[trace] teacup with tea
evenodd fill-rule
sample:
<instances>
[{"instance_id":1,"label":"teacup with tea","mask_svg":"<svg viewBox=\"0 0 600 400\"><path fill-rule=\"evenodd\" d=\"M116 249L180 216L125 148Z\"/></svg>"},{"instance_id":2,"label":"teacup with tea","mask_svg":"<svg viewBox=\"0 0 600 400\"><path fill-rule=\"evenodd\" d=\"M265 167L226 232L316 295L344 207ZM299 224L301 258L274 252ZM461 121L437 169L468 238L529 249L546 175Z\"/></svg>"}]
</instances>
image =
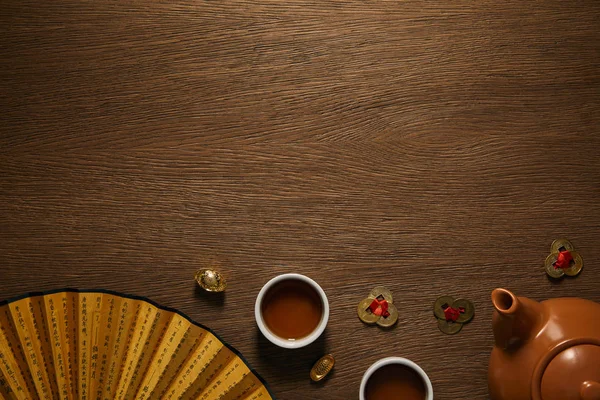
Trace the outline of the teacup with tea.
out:
<instances>
[{"instance_id":1,"label":"teacup with tea","mask_svg":"<svg viewBox=\"0 0 600 400\"><path fill-rule=\"evenodd\" d=\"M359 400L433 400L433 390L431 382L426 373L415 363L407 359L398 357L388 357L375 362L365 373L361 382L359 396Z\"/></svg>"},{"instance_id":2,"label":"teacup with tea","mask_svg":"<svg viewBox=\"0 0 600 400\"><path fill-rule=\"evenodd\" d=\"M259 329L267 339L276 345L286 348L298 348L303 347L315 341L324 331L328 321L329 313L329 305L324 291L315 281L303 275L294 273L289 273L275 277L265 284L257 296L255 307L255 316Z\"/></svg>"}]
</instances>

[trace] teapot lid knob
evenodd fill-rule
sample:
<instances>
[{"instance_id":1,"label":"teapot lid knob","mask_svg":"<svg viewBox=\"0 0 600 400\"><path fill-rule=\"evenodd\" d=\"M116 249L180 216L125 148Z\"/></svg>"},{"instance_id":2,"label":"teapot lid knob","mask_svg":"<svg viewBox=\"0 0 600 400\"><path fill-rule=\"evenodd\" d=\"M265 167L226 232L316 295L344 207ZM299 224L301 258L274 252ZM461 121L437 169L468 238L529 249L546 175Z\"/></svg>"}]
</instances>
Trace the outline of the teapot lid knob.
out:
<instances>
[{"instance_id":1,"label":"teapot lid knob","mask_svg":"<svg viewBox=\"0 0 600 400\"><path fill-rule=\"evenodd\" d=\"M582 383L580 392L582 400L600 400L600 383L598 382L586 381Z\"/></svg>"}]
</instances>

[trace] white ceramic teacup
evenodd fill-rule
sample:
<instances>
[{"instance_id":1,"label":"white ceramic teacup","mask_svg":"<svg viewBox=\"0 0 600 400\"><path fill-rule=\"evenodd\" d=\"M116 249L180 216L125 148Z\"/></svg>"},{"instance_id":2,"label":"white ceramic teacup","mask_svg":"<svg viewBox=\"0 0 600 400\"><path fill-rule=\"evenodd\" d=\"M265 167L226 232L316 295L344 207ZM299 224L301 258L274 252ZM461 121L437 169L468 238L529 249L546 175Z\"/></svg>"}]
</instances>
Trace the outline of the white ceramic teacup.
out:
<instances>
[{"instance_id":1,"label":"white ceramic teacup","mask_svg":"<svg viewBox=\"0 0 600 400\"><path fill-rule=\"evenodd\" d=\"M303 275L295 273L286 273L273 278L264 285L257 296L255 304L255 318L258 326L263 335L271 342L276 345L285 348L300 348L308 345L315 341L325 330L329 316L329 304L324 290L313 280ZM320 322L315 329L309 335L299 339L291 340L279 337L271 332L265 323L262 314L262 300L269 289L278 283L285 280L293 280L293 279L302 281L310 285L318 294L322 303L322 313Z\"/></svg>"},{"instance_id":2,"label":"white ceramic teacup","mask_svg":"<svg viewBox=\"0 0 600 400\"><path fill-rule=\"evenodd\" d=\"M366 400L366 393L365 393L368 380L377 370L386 365L394 364L403 365L415 371L422 379L426 390L425 400L433 400L433 390L431 382L429 378L422 368L412 361L399 357L388 357L379 360L370 366L362 377L359 394L359 400Z\"/></svg>"}]
</instances>

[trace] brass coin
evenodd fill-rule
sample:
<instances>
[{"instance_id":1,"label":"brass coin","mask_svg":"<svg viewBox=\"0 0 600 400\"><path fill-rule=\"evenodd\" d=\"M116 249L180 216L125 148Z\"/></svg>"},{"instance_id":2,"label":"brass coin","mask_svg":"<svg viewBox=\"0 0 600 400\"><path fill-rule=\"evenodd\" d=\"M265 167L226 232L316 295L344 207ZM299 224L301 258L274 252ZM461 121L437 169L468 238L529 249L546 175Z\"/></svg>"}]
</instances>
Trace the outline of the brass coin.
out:
<instances>
[{"instance_id":1,"label":"brass coin","mask_svg":"<svg viewBox=\"0 0 600 400\"><path fill-rule=\"evenodd\" d=\"M377 321L377 325L384 328L388 328L392 326L397 322L399 315L398 311L395 305L391 303L388 303L388 312L391 314L387 317L380 317Z\"/></svg>"},{"instance_id":2,"label":"brass coin","mask_svg":"<svg viewBox=\"0 0 600 400\"><path fill-rule=\"evenodd\" d=\"M464 313L460 313L460 314L456 322L460 323L464 323L468 322L473 318L474 314L474 306L472 302L468 300L464 299L456 299L452 305L452 307L457 309L460 308L464 308Z\"/></svg>"},{"instance_id":3,"label":"brass coin","mask_svg":"<svg viewBox=\"0 0 600 400\"><path fill-rule=\"evenodd\" d=\"M209 269L203 269L196 272L195 279L200 287L209 292L222 292L226 289L227 285L225 278L217 271Z\"/></svg>"},{"instance_id":4,"label":"brass coin","mask_svg":"<svg viewBox=\"0 0 600 400\"><path fill-rule=\"evenodd\" d=\"M372 298L373 299L377 298L380 296L389 303L393 303L393 299L391 291L385 287L379 286L380 287L376 287L370 292L368 297Z\"/></svg>"},{"instance_id":5,"label":"brass coin","mask_svg":"<svg viewBox=\"0 0 600 400\"><path fill-rule=\"evenodd\" d=\"M310 372L310 377L313 381L317 382L321 380L330 373L334 366L335 360L331 354L327 354L319 359L312 368Z\"/></svg>"},{"instance_id":6,"label":"brass coin","mask_svg":"<svg viewBox=\"0 0 600 400\"><path fill-rule=\"evenodd\" d=\"M444 308L441 306L448 305L446 306L451 306L454 302L455 301L453 297L449 296L441 296L435 301L434 306L434 314L438 319L442 319L445 320Z\"/></svg>"},{"instance_id":7,"label":"brass coin","mask_svg":"<svg viewBox=\"0 0 600 400\"><path fill-rule=\"evenodd\" d=\"M578 252L572 251L571 250L571 254L573 258L574 264L573 264L568 268L564 269L564 273L569 276L574 276L578 275L581 271L583 267L583 260L581 256Z\"/></svg>"},{"instance_id":8,"label":"brass coin","mask_svg":"<svg viewBox=\"0 0 600 400\"><path fill-rule=\"evenodd\" d=\"M548 256L547 257L545 261L545 269L548 276L555 279L561 278L563 277L565 273L563 269L559 268L555 268L554 265L557 261L558 253L553 253Z\"/></svg>"},{"instance_id":9,"label":"brass coin","mask_svg":"<svg viewBox=\"0 0 600 400\"><path fill-rule=\"evenodd\" d=\"M566 239L562 238L554 240L551 246L551 253L557 253L562 249L560 248L564 248L564 250L573 251L574 249L573 244L572 246L571 242Z\"/></svg>"},{"instance_id":10,"label":"brass coin","mask_svg":"<svg viewBox=\"0 0 600 400\"><path fill-rule=\"evenodd\" d=\"M461 323L443 320L442 319L438 319L438 327L440 330L442 332L450 335L458 333L462 328L463 324Z\"/></svg>"},{"instance_id":11,"label":"brass coin","mask_svg":"<svg viewBox=\"0 0 600 400\"><path fill-rule=\"evenodd\" d=\"M357 313L360 320L365 323L370 324L375 324L380 317L372 313L369 307L373 300L373 298L366 298L359 303L357 307Z\"/></svg>"}]
</instances>

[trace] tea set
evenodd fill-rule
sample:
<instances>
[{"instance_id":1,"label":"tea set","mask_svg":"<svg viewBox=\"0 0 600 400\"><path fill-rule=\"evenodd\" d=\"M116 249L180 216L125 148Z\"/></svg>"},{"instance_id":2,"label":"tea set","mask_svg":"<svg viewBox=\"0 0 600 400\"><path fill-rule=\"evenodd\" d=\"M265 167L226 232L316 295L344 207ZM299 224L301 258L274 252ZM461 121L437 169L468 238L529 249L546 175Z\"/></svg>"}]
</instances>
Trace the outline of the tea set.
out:
<instances>
[{"instance_id":1,"label":"tea set","mask_svg":"<svg viewBox=\"0 0 600 400\"><path fill-rule=\"evenodd\" d=\"M495 343L489 360L488 381L491 400L600 400L600 304L579 298L558 298L539 302L523 297L519 297L505 289L494 289L490 297L494 308L492 327ZM260 289L255 304L255 319L261 333L274 345L287 349L304 347L315 341L325 330L329 317L329 306L326 294L319 284L307 276L290 272L273 278ZM320 318L310 326L310 333L301 337L283 337L274 333L273 324L287 324L284 317L269 323L265 303L271 301L269 295L284 283L297 285L321 299ZM367 369L362 378L359 391L359 400L378 400L386 397L372 393L384 393L386 389L381 387L374 391L370 389L386 370L404 369L417 378L419 388L417 397L405 396L401 398L433 400L433 389L431 381L423 369L410 360L399 357L387 357L376 362ZM390 291L382 287L376 287L357 306L358 317L365 323L387 328L395 324L399 315ZM474 315L474 306L467 300L443 296L436 300L433 308L441 331L450 334L457 333ZM575 275L581 271L583 261L568 240L560 239L553 243L545 268L550 278L561 278L564 274ZM322 380L334 366L335 359L328 353L316 363L311 372L311 380ZM218 283L224 291L225 280L219 275ZM549 259L553 261L548 268ZM289 293L294 289L285 289Z\"/></svg>"}]
</instances>

